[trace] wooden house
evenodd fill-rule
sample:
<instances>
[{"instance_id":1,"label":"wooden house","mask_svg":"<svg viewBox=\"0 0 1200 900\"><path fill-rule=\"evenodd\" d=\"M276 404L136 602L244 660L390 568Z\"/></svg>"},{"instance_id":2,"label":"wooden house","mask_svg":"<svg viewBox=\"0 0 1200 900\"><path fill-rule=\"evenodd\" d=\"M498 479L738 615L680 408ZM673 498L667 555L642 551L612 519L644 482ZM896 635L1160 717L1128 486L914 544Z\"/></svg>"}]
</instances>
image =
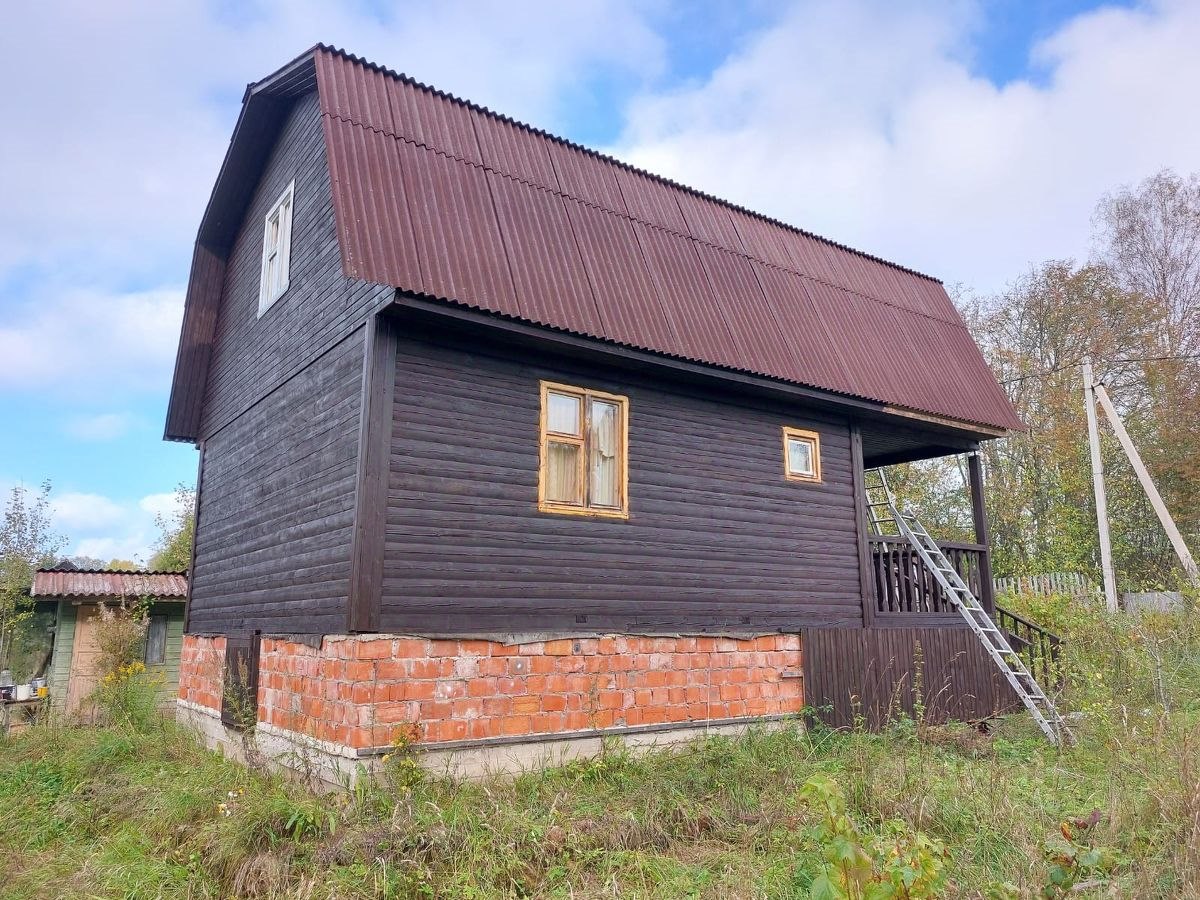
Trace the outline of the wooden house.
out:
<instances>
[{"instance_id":1,"label":"wooden house","mask_svg":"<svg viewBox=\"0 0 1200 900\"><path fill-rule=\"evenodd\" d=\"M430 750L568 743L607 734L683 734L794 715L805 703L842 722L860 710L877 720L894 699L907 704L918 643L936 715L983 716L1012 699L970 630L910 558L866 528L863 471L893 463L965 452L1023 427L939 281L650 174L323 45L248 87L230 146L198 232L165 434L200 449L196 537L180 689L182 713L216 735L218 715L234 726L233 694L262 737L306 741L343 760L381 753L398 729L416 726ZM969 455L977 542L946 548L989 606L991 584L979 457Z\"/></svg>"},{"instance_id":2,"label":"wooden house","mask_svg":"<svg viewBox=\"0 0 1200 900\"><path fill-rule=\"evenodd\" d=\"M124 603L139 602L146 604L147 623L146 638L141 654L150 676L157 678L157 688L163 703L169 705L178 693L180 655L182 643L187 582L186 572L163 572L84 570L69 565L37 570L30 593L36 602L56 604L54 637L48 675L50 704L55 711L74 718L89 718L92 713L92 696L103 673L99 669L98 629L101 603L117 609Z\"/></svg>"}]
</instances>

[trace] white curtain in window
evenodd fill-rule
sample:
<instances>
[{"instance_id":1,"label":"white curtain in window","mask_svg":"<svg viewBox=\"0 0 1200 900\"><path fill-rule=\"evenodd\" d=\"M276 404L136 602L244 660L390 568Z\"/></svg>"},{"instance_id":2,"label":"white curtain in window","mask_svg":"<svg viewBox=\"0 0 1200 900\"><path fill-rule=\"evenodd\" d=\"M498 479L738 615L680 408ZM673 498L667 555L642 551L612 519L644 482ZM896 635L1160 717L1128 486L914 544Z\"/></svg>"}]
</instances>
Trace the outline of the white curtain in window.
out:
<instances>
[{"instance_id":1,"label":"white curtain in window","mask_svg":"<svg viewBox=\"0 0 1200 900\"><path fill-rule=\"evenodd\" d=\"M547 395L547 430L559 434L580 436L580 398L551 391Z\"/></svg>"},{"instance_id":2,"label":"white curtain in window","mask_svg":"<svg viewBox=\"0 0 1200 900\"><path fill-rule=\"evenodd\" d=\"M548 502L582 504L581 487L579 476L581 447L575 444L560 442L551 440L547 444L545 498Z\"/></svg>"},{"instance_id":3,"label":"white curtain in window","mask_svg":"<svg viewBox=\"0 0 1200 900\"><path fill-rule=\"evenodd\" d=\"M595 506L620 507L619 480L620 416L619 407L613 403L592 399L590 406L589 439L590 456L589 473L590 503Z\"/></svg>"}]
</instances>

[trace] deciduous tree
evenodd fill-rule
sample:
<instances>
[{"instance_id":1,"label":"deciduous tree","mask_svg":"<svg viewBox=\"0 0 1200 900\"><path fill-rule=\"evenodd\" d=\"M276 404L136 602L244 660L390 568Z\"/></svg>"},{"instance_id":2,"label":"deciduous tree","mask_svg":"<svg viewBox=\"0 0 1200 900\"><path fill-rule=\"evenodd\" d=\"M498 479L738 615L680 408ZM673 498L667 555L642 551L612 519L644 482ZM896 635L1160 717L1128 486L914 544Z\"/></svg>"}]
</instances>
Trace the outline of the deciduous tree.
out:
<instances>
[{"instance_id":1,"label":"deciduous tree","mask_svg":"<svg viewBox=\"0 0 1200 900\"><path fill-rule=\"evenodd\" d=\"M44 482L36 493L21 485L13 488L5 505L0 530L0 668L8 668L14 635L19 627L29 619L32 609L30 591L35 570L53 563L65 540L52 530L49 497L51 487L49 482Z\"/></svg>"},{"instance_id":2,"label":"deciduous tree","mask_svg":"<svg viewBox=\"0 0 1200 900\"><path fill-rule=\"evenodd\" d=\"M156 550L147 567L155 571L182 571L190 569L194 522L195 491L180 483L176 490L176 502L174 511L169 514L160 514L156 516L156 523L160 531L160 538L156 546Z\"/></svg>"}]
</instances>

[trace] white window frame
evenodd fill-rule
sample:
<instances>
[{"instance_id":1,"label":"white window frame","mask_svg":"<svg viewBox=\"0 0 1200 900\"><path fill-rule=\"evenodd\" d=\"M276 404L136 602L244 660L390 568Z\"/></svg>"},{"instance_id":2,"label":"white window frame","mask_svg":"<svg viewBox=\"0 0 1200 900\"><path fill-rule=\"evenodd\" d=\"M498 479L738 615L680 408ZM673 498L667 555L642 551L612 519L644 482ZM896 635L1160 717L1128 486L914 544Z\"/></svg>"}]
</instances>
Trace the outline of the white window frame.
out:
<instances>
[{"instance_id":1,"label":"white window frame","mask_svg":"<svg viewBox=\"0 0 1200 900\"><path fill-rule=\"evenodd\" d=\"M260 275L260 293L258 311L259 318L285 293L289 285L290 267L290 251L294 203L295 183L293 179L264 218L263 248ZM276 263L276 276L274 285L268 283L269 264L273 257ZM268 243L272 230L272 223L278 219L277 241L274 247Z\"/></svg>"}]
</instances>

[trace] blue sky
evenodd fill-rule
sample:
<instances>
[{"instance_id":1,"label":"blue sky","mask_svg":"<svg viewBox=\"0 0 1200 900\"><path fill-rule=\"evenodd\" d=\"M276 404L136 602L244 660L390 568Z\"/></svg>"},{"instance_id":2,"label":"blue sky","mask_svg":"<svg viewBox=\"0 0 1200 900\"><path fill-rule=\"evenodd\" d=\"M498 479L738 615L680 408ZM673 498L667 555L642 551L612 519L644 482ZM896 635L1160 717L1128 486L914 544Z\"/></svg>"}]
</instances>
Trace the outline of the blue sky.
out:
<instances>
[{"instance_id":1,"label":"blue sky","mask_svg":"<svg viewBox=\"0 0 1200 900\"><path fill-rule=\"evenodd\" d=\"M841 0L710 2L579 0L573 3L272 0L90 3L55 0L9 9L5 24L20 38L0 61L5 83L22 86L0 98L6 130L0 158L0 488L52 480L58 525L78 554L145 558L154 539L153 514L169 509L174 485L195 479L196 451L160 439L192 239L248 81L263 76L318 40L335 43L423 80L717 194L983 293L998 291L1039 259L1087 256L1090 213L1100 194L1169 166L1185 172L1200 167L1200 126L1190 114L1200 77L1200 4L1173 0L1151 3Z\"/></svg>"}]
</instances>

